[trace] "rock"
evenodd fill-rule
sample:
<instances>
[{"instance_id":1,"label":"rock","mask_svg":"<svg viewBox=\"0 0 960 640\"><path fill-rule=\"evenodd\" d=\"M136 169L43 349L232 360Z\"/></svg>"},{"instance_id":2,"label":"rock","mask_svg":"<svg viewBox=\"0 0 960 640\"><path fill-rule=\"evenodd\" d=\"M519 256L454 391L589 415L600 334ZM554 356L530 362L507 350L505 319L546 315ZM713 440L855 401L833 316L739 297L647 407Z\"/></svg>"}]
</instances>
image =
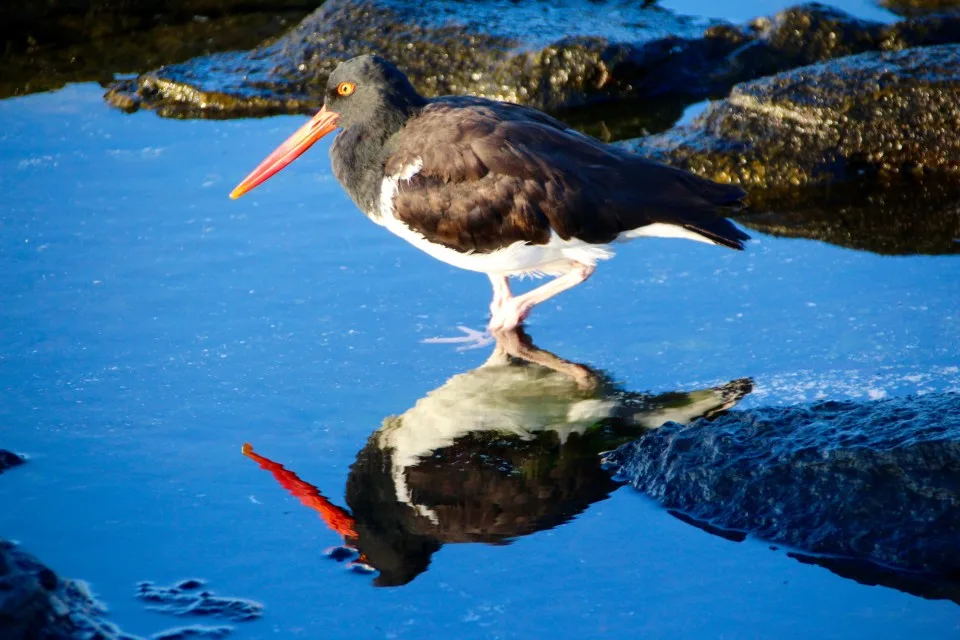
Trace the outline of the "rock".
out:
<instances>
[{"instance_id":1,"label":"rock","mask_svg":"<svg viewBox=\"0 0 960 640\"><path fill-rule=\"evenodd\" d=\"M260 618L263 612L263 605L254 601L240 598L216 596L209 591L198 591L205 585L202 581L195 579L186 579L171 587L158 586L150 582L143 582L138 585L136 597L147 603L149 609L177 616L190 616L213 617L239 622L254 620ZM180 637L189 637L188 632L196 636L199 629L211 633L219 633L218 630L230 627L188 627L173 630L169 633L180 633Z\"/></svg>"},{"instance_id":2,"label":"rock","mask_svg":"<svg viewBox=\"0 0 960 640\"><path fill-rule=\"evenodd\" d=\"M728 98L711 104L691 125L623 144L637 153L679 166L718 181L739 183L751 190L750 207L737 220L757 230L782 235L814 238L845 246L888 254L925 253L957 253L960 249L960 146L960 45L941 45L887 53L867 53L809 66L736 86Z\"/></svg>"},{"instance_id":3,"label":"rock","mask_svg":"<svg viewBox=\"0 0 960 640\"><path fill-rule=\"evenodd\" d=\"M960 11L960 1L956 0L878 0L878 4L895 13L908 16L935 13L950 13Z\"/></svg>"},{"instance_id":4,"label":"rock","mask_svg":"<svg viewBox=\"0 0 960 640\"><path fill-rule=\"evenodd\" d=\"M377 53L397 63L424 95L472 94L519 102L551 111L602 102L669 96L692 100L726 91L734 83L816 61L863 51L960 41L960 17L935 16L889 25L861 20L818 4L806 4L742 27L681 16L664 9L623 0L566 0L562 2L488 0L474 3L456 3L449 0L360 0L330 0L279 40L266 43L249 52L217 54L166 67L112 85L105 99L122 109L150 108L165 116L218 118L311 112L320 106L327 76L339 62L362 53Z\"/></svg>"},{"instance_id":5,"label":"rock","mask_svg":"<svg viewBox=\"0 0 960 640\"><path fill-rule=\"evenodd\" d=\"M780 408L762 408L722 415L710 422L699 421L687 426L667 425L615 451L610 460L633 486L689 518L722 529L744 532L793 547L804 560L817 562L842 574L864 575L857 567L869 567L868 581L886 583L934 597L950 597L960 602L960 546L956 545L960 522L960 394L947 393L889 399L872 402L831 402Z\"/></svg>"},{"instance_id":6,"label":"rock","mask_svg":"<svg viewBox=\"0 0 960 640\"><path fill-rule=\"evenodd\" d=\"M714 103L691 125L636 141L628 146L640 154L656 158L722 182L733 182L755 189L787 188L793 186L836 183L879 174L906 174L917 176L957 173L960 162L960 45L944 45L887 53L868 53L813 65L736 86L728 98Z\"/></svg>"},{"instance_id":7,"label":"rock","mask_svg":"<svg viewBox=\"0 0 960 640\"><path fill-rule=\"evenodd\" d=\"M115 85L107 95L108 102L131 100L170 116L230 117L314 111L322 103L326 77L340 62L363 53L378 53L398 63L424 94L473 93L552 108L582 104L598 96L630 93L612 69L634 54L642 43L702 36L700 20L680 17L657 7L644 7L626 0L605 0L593 3L585 14L582 0L568 0L555 5L537 1L515 3L502 0L468 3L434 0L413 3L408 0L330 0L281 39L247 52L215 55L164 68Z\"/></svg>"},{"instance_id":8,"label":"rock","mask_svg":"<svg viewBox=\"0 0 960 640\"><path fill-rule=\"evenodd\" d=\"M19 455L3 449L0 449L0 475L6 470L25 463L25 459Z\"/></svg>"},{"instance_id":9,"label":"rock","mask_svg":"<svg viewBox=\"0 0 960 640\"><path fill-rule=\"evenodd\" d=\"M54 572L10 542L0 540L0 637L11 640L29 639L64 640L79 638L100 638L104 640L137 640L132 636L124 633L104 618L106 611L105 607L94 599L85 583L56 577Z\"/></svg>"},{"instance_id":10,"label":"rock","mask_svg":"<svg viewBox=\"0 0 960 640\"><path fill-rule=\"evenodd\" d=\"M0 40L6 53L23 51L40 47L70 45L148 30L159 25L184 24L198 20L253 13L278 13L293 11L307 12L318 6L315 0L45 0L23 0L0 3Z\"/></svg>"},{"instance_id":11,"label":"rock","mask_svg":"<svg viewBox=\"0 0 960 640\"><path fill-rule=\"evenodd\" d=\"M960 42L960 19L950 16L928 16L887 24L856 18L840 10L817 3L808 3L782 11L771 18L757 18L746 27L752 37L748 45L737 49L717 69L718 81L716 87L725 93L733 84L836 58L872 51L894 51L912 47Z\"/></svg>"},{"instance_id":12,"label":"rock","mask_svg":"<svg viewBox=\"0 0 960 640\"><path fill-rule=\"evenodd\" d=\"M134 73L220 51L248 48L281 33L304 16L307 10L290 8L268 11L269 3L264 3L258 10L228 15L212 14L182 14L166 12L140 15L136 21L123 20L108 12L91 12L92 18L108 23L77 21L75 31L50 33L39 40L30 35L32 45L24 47L8 42L7 51L1 55L4 72L0 78L0 98L59 88L68 82L97 81L104 85L113 81L116 73ZM27 6L38 7L40 3L7 2L0 9L0 16L6 10ZM141 5L126 2L118 8L134 10ZM127 28L122 30L114 26L114 22L122 22ZM144 6L155 6L159 2L147 2ZM288 6L280 0L276 6ZM41 21L30 25L47 24Z\"/></svg>"}]
</instances>

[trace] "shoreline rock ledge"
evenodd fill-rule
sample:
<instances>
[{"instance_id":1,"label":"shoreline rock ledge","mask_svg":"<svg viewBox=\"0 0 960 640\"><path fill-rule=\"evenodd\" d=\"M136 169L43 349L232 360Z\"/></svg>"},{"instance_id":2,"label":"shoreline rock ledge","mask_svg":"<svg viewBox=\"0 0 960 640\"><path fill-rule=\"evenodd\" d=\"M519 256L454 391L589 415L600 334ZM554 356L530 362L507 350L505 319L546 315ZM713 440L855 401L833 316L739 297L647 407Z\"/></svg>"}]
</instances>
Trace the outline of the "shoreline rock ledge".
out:
<instances>
[{"instance_id":1,"label":"shoreline rock ledge","mask_svg":"<svg viewBox=\"0 0 960 640\"><path fill-rule=\"evenodd\" d=\"M956 544L960 523L960 393L935 393L868 402L836 401L789 407L771 407L729 412L708 422L701 420L687 426L669 424L615 450L607 460L634 487L695 522L724 531L740 532L792 547L794 557L825 566L839 574L873 584L884 584L926 597L948 598L960 603L960 545Z\"/></svg>"},{"instance_id":2,"label":"shoreline rock ledge","mask_svg":"<svg viewBox=\"0 0 960 640\"><path fill-rule=\"evenodd\" d=\"M227 118L313 112L322 102L326 78L339 62L362 53L378 53L398 64L425 95L472 94L517 102L552 111L599 103L671 96L691 101L726 93L733 84L803 65L867 51L887 50L960 41L960 16L929 15L887 24L861 19L817 3L805 4L741 25L680 15L651 3L628 0L523 0L483 0L467 3L444 0L329 0L281 38L268 40L252 50L208 55L115 82L105 96L108 103L128 111L146 107L168 117Z\"/></svg>"}]
</instances>

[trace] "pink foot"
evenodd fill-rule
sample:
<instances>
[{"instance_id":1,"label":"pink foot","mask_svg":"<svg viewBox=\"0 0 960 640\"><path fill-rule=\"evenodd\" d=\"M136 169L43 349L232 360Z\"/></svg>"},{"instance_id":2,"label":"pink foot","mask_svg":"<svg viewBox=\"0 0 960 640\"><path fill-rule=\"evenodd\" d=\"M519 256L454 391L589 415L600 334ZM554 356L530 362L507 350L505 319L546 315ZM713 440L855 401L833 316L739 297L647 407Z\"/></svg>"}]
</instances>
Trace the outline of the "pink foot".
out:
<instances>
[{"instance_id":1,"label":"pink foot","mask_svg":"<svg viewBox=\"0 0 960 640\"><path fill-rule=\"evenodd\" d=\"M505 299L498 312L493 315L488 326L488 331L492 332L503 331L511 331L517 328L525 319L533 308L533 304L521 297Z\"/></svg>"},{"instance_id":2,"label":"pink foot","mask_svg":"<svg viewBox=\"0 0 960 640\"><path fill-rule=\"evenodd\" d=\"M487 331L481 332L462 325L457 327L465 335L449 337L438 337L426 338L422 342L426 344L454 344L459 345L457 351L465 351L484 347L494 343L494 337Z\"/></svg>"}]
</instances>

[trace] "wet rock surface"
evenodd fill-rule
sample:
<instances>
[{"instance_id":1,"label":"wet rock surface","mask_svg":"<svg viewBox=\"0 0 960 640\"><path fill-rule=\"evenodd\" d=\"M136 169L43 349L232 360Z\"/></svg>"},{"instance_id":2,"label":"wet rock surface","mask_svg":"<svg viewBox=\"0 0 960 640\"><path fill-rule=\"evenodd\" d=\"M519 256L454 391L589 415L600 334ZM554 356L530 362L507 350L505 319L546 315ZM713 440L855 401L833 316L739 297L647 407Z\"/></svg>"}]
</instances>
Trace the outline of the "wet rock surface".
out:
<instances>
[{"instance_id":1,"label":"wet rock surface","mask_svg":"<svg viewBox=\"0 0 960 640\"><path fill-rule=\"evenodd\" d=\"M11 542L0 540L0 636L6 640L37 639L52 640L84 638L98 638L106 640L136 640L105 619L106 608L93 597L84 582L61 578L34 557L24 552Z\"/></svg>"},{"instance_id":2,"label":"wet rock surface","mask_svg":"<svg viewBox=\"0 0 960 640\"><path fill-rule=\"evenodd\" d=\"M699 421L688 426L668 425L614 451L610 460L633 486L687 517L720 529L743 532L793 547L802 560L815 562L848 577L866 576L863 581L885 584L930 597L948 597L960 601L960 551L956 537L960 524L960 394L931 394L869 402L826 402L813 405L757 409L723 415L710 422Z\"/></svg>"},{"instance_id":3,"label":"wet rock surface","mask_svg":"<svg viewBox=\"0 0 960 640\"><path fill-rule=\"evenodd\" d=\"M203 639L214 639L227 637L233 630L230 626L216 626L192 625L190 626L179 627L160 632L151 636L151 640L178 640Z\"/></svg>"},{"instance_id":4,"label":"wet rock surface","mask_svg":"<svg viewBox=\"0 0 960 640\"><path fill-rule=\"evenodd\" d=\"M613 70L636 53L637 44L654 41L666 43L677 37L699 37L703 32L701 20L679 17L662 9L619 0L590 3L574 0L557 3L492 1L479 3L457 3L447 0L430 0L416 3L398 0L330 0L282 38L252 51L211 56L157 70L115 85L107 95L108 101L123 108L150 107L167 116L228 117L308 112L320 106L327 76L342 61L364 53L377 53L397 62L425 95L472 93L546 107L576 106L598 98L631 93Z\"/></svg>"},{"instance_id":5,"label":"wet rock surface","mask_svg":"<svg viewBox=\"0 0 960 640\"><path fill-rule=\"evenodd\" d=\"M249 52L213 55L162 68L112 85L106 100L122 109L150 108L165 116L222 118L281 113L305 113L320 107L326 77L340 61L365 53L377 53L397 63L424 95L471 94L513 101L552 110L602 102L670 95L693 100L722 93L735 83L809 63L863 51L960 41L960 20L950 16L931 16L890 25L856 19L845 13L817 4L804 5L740 26L677 15L660 7L621 0L512 3L494 0L477 4L439 0L415 3L402 0L330 0L290 32Z\"/></svg>"},{"instance_id":6,"label":"wet rock surface","mask_svg":"<svg viewBox=\"0 0 960 640\"><path fill-rule=\"evenodd\" d=\"M777 235L813 238L853 248L888 254L957 253L960 231L960 45L944 45L887 53L868 53L806 67L736 86L728 98L712 104L690 125L623 144L637 153L688 169L717 181L738 183L750 189L750 208L737 219L751 228Z\"/></svg>"},{"instance_id":7,"label":"wet rock surface","mask_svg":"<svg viewBox=\"0 0 960 640\"><path fill-rule=\"evenodd\" d=\"M149 608L176 616L212 616L238 622L253 620L262 616L264 606L254 601L238 598L217 596L204 588L204 582L196 579L188 579L168 587L159 586L149 582L138 583L137 597L148 604ZM198 627L191 627L195 632ZM208 630L219 628L205 628Z\"/></svg>"},{"instance_id":8,"label":"wet rock surface","mask_svg":"<svg viewBox=\"0 0 960 640\"><path fill-rule=\"evenodd\" d=\"M756 190L839 182L877 175L904 174L923 179L958 172L960 164L960 45L946 45L886 53L868 53L802 68L736 86L729 97L713 104L692 124L627 145L639 153L677 165L722 182L734 182Z\"/></svg>"}]
</instances>

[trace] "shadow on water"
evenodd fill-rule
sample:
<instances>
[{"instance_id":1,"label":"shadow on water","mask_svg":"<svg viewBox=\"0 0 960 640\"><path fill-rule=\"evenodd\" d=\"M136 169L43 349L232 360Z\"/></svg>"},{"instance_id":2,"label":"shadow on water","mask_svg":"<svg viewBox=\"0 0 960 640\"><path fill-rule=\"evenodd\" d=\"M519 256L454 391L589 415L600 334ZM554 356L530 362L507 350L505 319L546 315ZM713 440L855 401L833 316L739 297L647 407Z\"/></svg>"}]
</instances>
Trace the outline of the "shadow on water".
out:
<instances>
[{"instance_id":1,"label":"shadow on water","mask_svg":"<svg viewBox=\"0 0 960 640\"><path fill-rule=\"evenodd\" d=\"M507 544L514 538L561 526L621 486L602 466L601 454L669 421L685 424L702 417L713 417L733 406L753 389L750 379L735 380L721 386L694 391L650 395L620 390L603 374L536 348L524 333L499 335L493 354L482 366L449 379L402 415L388 417L356 457L347 482L346 499L349 511L336 505L292 471L244 446L243 453L271 472L277 481L308 507L315 509L345 543L330 554L338 560L353 559L350 566L379 572L373 583L378 586L406 585L428 568L432 557L444 544L467 542Z\"/></svg>"}]
</instances>

